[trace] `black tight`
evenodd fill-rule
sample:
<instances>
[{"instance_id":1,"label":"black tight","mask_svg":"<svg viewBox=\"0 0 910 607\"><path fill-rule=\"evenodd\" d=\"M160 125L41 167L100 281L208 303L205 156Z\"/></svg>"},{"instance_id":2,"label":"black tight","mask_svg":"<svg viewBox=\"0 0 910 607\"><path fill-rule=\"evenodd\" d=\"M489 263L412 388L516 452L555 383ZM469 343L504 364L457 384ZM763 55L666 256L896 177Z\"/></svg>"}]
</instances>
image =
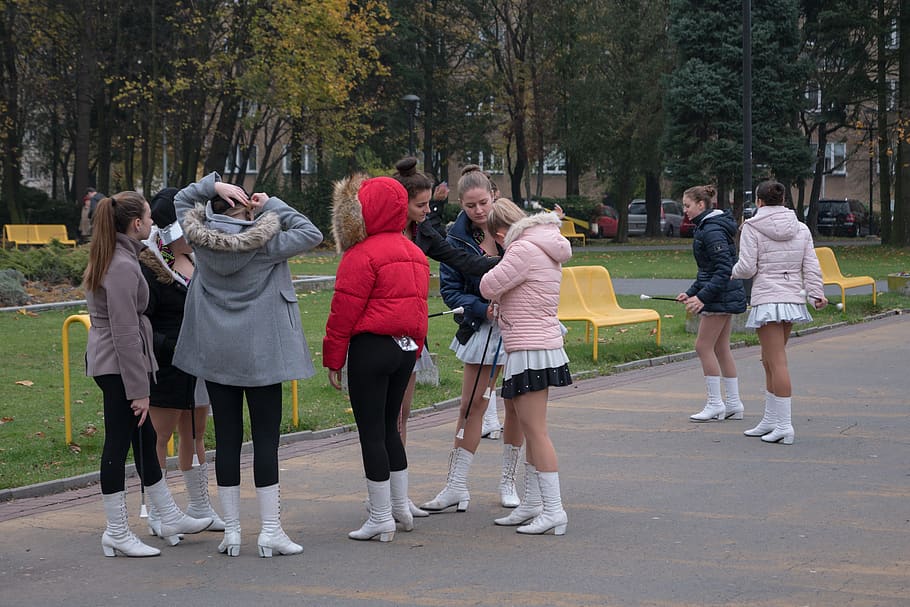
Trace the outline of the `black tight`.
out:
<instances>
[{"instance_id":1,"label":"black tight","mask_svg":"<svg viewBox=\"0 0 910 607\"><path fill-rule=\"evenodd\" d=\"M348 383L350 399L359 434L365 474L370 481L384 481L389 479L391 471L399 471L407 468L407 459L397 426L403 396L406 389L416 360L415 351L404 352L391 337L366 333L354 336L350 342L348 356Z\"/></svg>"},{"instance_id":2,"label":"black tight","mask_svg":"<svg viewBox=\"0 0 910 607\"><path fill-rule=\"evenodd\" d=\"M125 490L125 465L128 452L132 444L136 468L145 486L153 485L160 481L162 476L156 453L156 434L149 416L141 427L137 426L139 418L135 416L131 406L131 400L126 397L124 384L120 375L111 374L93 377L103 394L104 424L104 442L101 460L100 475L102 494L109 495ZM140 432L142 437L142 456L138 457Z\"/></svg>"},{"instance_id":3,"label":"black tight","mask_svg":"<svg viewBox=\"0 0 910 607\"><path fill-rule=\"evenodd\" d=\"M206 380L206 385L212 407L216 440L216 458L215 462L217 485L222 486L238 486L240 482L240 458L243 439L243 397L245 393L249 412L254 456L254 483L256 487L268 487L278 483L278 450L282 412L282 388L281 383L258 387L242 387L225 385Z\"/></svg>"}]
</instances>

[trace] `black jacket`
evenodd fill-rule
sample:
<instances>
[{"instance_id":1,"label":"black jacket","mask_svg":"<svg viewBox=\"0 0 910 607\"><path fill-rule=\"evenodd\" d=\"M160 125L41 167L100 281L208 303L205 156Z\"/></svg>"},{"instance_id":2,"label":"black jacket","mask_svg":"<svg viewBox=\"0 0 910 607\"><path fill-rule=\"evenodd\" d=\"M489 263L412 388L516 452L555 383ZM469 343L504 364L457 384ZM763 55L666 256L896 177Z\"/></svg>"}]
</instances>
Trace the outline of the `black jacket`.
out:
<instances>
[{"instance_id":1,"label":"black jacket","mask_svg":"<svg viewBox=\"0 0 910 607\"><path fill-rule=\"evenodd\" d=\"M742 281L738 279L731 279L732 269L737 260L735 240L737 226L729 210L719 211L710 208L692 220L696 227L693 236L693 254L698 267L697 279L685 293L689 296L697 296L704 305L705 312L740 313L746 310L746 299Z\"/></svg>"},{"instance_id":2,"label":"black jacket","mask_svg":"<svg viewBox=\"0 0 910 607\"><path fill-rule=\"evenodd\" d=\"M480 256L452 245L426 220L417 224L413 240L425 255L434 260L448 265L455 268L464 275L481 276L498 263L500 257L492 257Z\"/></svg>"}]
</instances>

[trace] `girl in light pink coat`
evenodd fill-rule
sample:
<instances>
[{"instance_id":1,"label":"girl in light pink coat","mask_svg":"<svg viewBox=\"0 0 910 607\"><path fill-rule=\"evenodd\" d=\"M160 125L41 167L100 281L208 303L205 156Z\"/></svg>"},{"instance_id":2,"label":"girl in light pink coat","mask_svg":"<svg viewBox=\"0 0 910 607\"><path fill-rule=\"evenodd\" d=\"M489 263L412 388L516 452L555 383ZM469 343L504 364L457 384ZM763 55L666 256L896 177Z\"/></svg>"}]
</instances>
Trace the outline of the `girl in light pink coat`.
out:
<instances>
[{"instance_id":1,"label":"girl in light pink coat","mask_svg":"<svg viewBox=\"0 0 910 607\"><path fill-rule=\"evenodd\" d=\"M516 530L523 534L566 533L567 517L561 501L557 456L547 431L546 414L549 386L571 385L567 356L563 347L563 332L557 314L562 273L561 264L571 258L571 245L560 233L561 220L553 213L543 213L529 217L511 201L500 198L493 203L488 219L489 230L506 249L501 262L484 276L480 283L481 294L497 305L499 326L507 355L503 377L502 397L512 399L526 443L525 495L519 506L508 515L495 521L499 525L521 525Z\"/></svg>"},{"instance_id":2,"label":"girl in light pink coat","mask_svg":"<svg viewBox=\"0 0 910 607\"><path fill-rule=\"evenodd\" d=\"M766 180L757 186L756 193L758 209L754 217L744 223L741 234L739 259L732 271L732 278L753 278L751 309L746 326L755 329L761 345L761 356L766 376L765 414L757 427L744 431L745 436L760 436L764 442L792 444L795 436L791 421L791 383L785 349L793 324L812 321L806 305L807 294L817 310L828 304L823 291L822 277L811 234L806 226L798 221L793 211L783 206L785 190L781 183Z\"/></svg>"}]
</instances>

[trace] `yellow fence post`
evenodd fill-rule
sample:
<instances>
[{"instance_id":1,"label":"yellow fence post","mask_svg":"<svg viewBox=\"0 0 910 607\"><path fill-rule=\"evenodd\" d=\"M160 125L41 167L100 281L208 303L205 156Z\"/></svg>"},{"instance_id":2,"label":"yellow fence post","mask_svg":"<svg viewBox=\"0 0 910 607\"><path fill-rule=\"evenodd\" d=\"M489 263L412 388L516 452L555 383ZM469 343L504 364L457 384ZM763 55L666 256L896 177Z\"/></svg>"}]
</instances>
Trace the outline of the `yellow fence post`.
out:
<instances>
[{"instance_id":1,"label":"yellow fence post","mask_svg":"<svg viewBox=\"0 0 910 607\"><path fill-rule=\"evenodd\" d=\"M68 329L71 324L75 322L81 322L88 331L91 326L90 318L88 314L78 314L67 317L63 323L62 332L62 339L64 394L64 416L66 445L72 444L71 405L71 381L69 351Z\"/></svg>"},{"instance_id":2,"label":"yellow fence post","mask_svg":"<svg viewBox=\"0 0 910 607\"><path fill-rule=\"evenodd\" d=\"M292 404L292 422L295 428L299 428L299 419L298 396L298 380L292 380L291 384Z\"/></svg>"}]
</instances>

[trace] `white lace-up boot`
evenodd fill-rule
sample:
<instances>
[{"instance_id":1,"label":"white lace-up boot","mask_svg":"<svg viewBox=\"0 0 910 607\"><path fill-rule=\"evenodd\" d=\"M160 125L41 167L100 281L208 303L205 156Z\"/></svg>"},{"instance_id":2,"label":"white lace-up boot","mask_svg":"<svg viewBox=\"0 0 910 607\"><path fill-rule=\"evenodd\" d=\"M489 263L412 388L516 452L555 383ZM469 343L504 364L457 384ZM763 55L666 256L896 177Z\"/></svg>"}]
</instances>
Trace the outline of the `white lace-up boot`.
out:
<instances>
[{"instance_id":1,"label":"white lace-up boot","mask_svg":"<svg viewBox=\"0 0 910 607\"><path fill-rule=\"evenodd\" d=\"M303 547L293 542L282 529L280 521L280 497L279 484L275 484L267 487L257 488L257 492L262 526L258 539L258 549L261 557L270 558L274 552L283 555L290 555L302 553Z\"/></svg>"},{"instance_id":2,"label":"white lace-up boot","mask_svg":"<svg viewBox=\"0 0 910 607\"><path fill-rule=\"evenodd\" d=\"M739 420L743 419L744 411L744 406L741 400L738 382L738 377L722 377L722 381L724 388L725 419Z\"/></svg>"},{"instance_id":3,"label":"white lace-up boot","mask_svg":"<svg viewBox=\"0 0 910 607\"><path fill-rule=\"evenodd\" d=\"M218 551L232 557L239 556L241 540L240 511L240 490L239 486L218 486L218 493L224 518L224 537L218 547Z\"/></svg>"},{"instance_id":4,"label":"white lace-up boot","mask_svg":"<svg viewBox=\"0 0 910 607\"><path fill-rule=\"evenodd\" d=\"M516 531L523 534L543 534L553 531L554 535L564 535L567 527L567 515L562 505L559 482L558 472L538 472L538 477L543 505L543 512L525 525L518 527Z\"/></svg>"},{"instance_id":5,"label":"white lace-up boot","mask_svg":"<svg viewBox=\"0 0 910 607\"><path fill-rule=\"evenodd\" d=\"M174 501L164 477L156 483L147 487L147 492L151 503L157 511L160 518L160 535L173 546L180 542L179 534L194 534L205 530L211 525L212 521L211 517L196 518L188 516L180 510Z\"/></svg>"},{"instance_id":6,"label":"white lace-up boot","mask_svg":"<svg viewBox=\"0 0 910 607\"><path fill-rule=\"evenodd\" d=\"M538 474L535 467L532 464L525 462L525 485L524 496L520 504L505 517L499 518L494 520L495 525L508 526L512 526L521 525L531 520L541 514L543 508L542 504Z\"/></svg>"},{"instance_id":7,"label":"white lace-up boot","mask_svg":"<svg viewBox=\"0 0 910 607\"><path fill-rule=\"evenodd\" d=\"M378 539L382 542L388 542L395 538L396 522L392 514L391 487L391 481L367 481L370 509L370 514L367 520L358 530L352 531L348 534L349 538L357 540L365 540ZM401 500L399 504L406 511L406 504Z\"/></svg>"},{"instance_id":8,"label":"white lace-up boot","mask_svg":"<svg viewBox=\"0 0 910 607\"><path fill-rule=\"evenodd\" d=\"M501 437L502 425L499 419L495 389L491 390L487 406L484 413L482 424L481 436L488 439L497 440Z\"/></svg>"},{"instance_id":9,"label":"white lace-up boot","mask_svg":"<svg viewBox=\"0 0 910 607\"><path fill-rule=\"evenodd\" d=\"M521 446L516 446L505 443L503 447L502 474L499 485L501 506L508 508L516 508L520 503L520 499L517 493L515 481L516 473L521 451Z\"/></svg>"},{"instance_id":10,"label":"white lace-up boot","mask_svg":"<svg viewBox=\"0 0 910 607\"><path fill-rule=\"evenodd\" d=\"M127 513L125 492L121 491L113 494L102 495L107 524L101 542L104 555L108 557L114 557L118 553L131 557L148 557L160 555L160 550L146 545L130 530Z\"/></svg>"},{"instance_id":11,"label":"white lace-up boot","mask_svg":"<svg viewBox=\"0 0 910 607\"><path fill-rule=\"evenodd\" d=\"M726 410L721 394L721 380L720 376L705 376L705 380L707 391L707 401L705 406L701 412L691 415L689 419L694 422L705 422L715 420L721 421L725 418Z\"/></svg>"},{"instance_id":12,"label":"white lace-up boot","mask_svg":"<svg viewBox=\"0 0 910 607\"><path fill-rule=\"evenodd\" d=\"M433 500L421 505L422 509L432 512L438 512L446 509L454 505L459 513L467 510L470 500L470 496L467 485L467 477L474 455L462 447L451 450L449 462L449 468L445 487L437 495Z\"/></svg>"},{"instance_id":13,"label":"white lace-up boot","mask_svg":"<svg viewBox=\"0 0 910 607\"><path fill-rule=\"evenodd\" d=\"M756 427L744 431L744 435L754 437L759 436L763 436L775 429L777 419L776 406L774 400L774 396L771 392L765 391L765 407L763 417Z\"/></svg>"},{"instance_id":14,"label":"white lace-up boot","mask_svg":"<svg viewBox=\"0 0 910 607\"><path fill-rule=\"evenodd\" d=\"M213 508L210 500L208 488L208 466L207 462L182 472L188 496L188 506L185 514L194 518L208 517L213 519L208 531L224 531L225 523Z\"/></svg>"}]
</instances>

